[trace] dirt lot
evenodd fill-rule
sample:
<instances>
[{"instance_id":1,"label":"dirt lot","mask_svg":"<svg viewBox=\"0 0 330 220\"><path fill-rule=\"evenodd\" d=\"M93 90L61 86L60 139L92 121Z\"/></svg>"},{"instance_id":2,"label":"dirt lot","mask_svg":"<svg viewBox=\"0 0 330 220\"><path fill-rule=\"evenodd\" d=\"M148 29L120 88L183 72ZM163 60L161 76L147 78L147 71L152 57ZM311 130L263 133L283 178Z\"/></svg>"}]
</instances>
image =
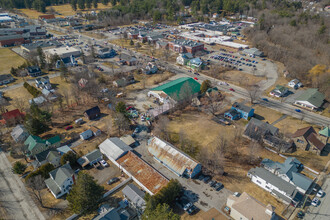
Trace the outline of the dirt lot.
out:
<instances>
[{"instance_id":1,"label":"dirt lot","mask_svg":"<svg viewBox=\"0 0 330 220\"><path fill-rule=\"evenodd\" d=\"M0 48L0 64L1 62L0 69L0 74L10 74L10 71L11 67L17 67L23 64L26 60L14 52L9 48Z\"/></svg>"},{"instance_id":2,"label":"dirt lot","mask_svg":"<svg viewBox=\"0 0 330 220\"><path fill-rule=\"evenodd\" d=\"M153 86L158 84L167 80L176 74L169 72L166 71L166 72L149 75L141 74L134 74L134 77L137 82L126 87L127 90L138 90L148 88L154 87Z\"/></svg>"}]
</instances>

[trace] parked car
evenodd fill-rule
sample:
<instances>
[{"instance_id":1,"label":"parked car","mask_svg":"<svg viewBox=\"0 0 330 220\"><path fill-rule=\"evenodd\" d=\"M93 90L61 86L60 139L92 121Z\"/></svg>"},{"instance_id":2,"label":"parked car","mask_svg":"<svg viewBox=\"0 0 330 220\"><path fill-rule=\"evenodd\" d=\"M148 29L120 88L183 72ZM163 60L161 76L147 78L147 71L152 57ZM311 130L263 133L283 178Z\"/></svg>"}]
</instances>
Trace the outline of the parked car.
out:
<instances>
[{"instance_id":1,"label":"parked car","mask_svg":"<svg viewBox=\"0 0 330 220\"><path fill-rule=\"evenodd\" d=\"M321 198L324 194L324 193L321 189L317 192L316 196Z\"/></svg>"},{"instance_id":2,"label":"parked car","mask_svg":"<svg viewBox=\"0 0 330 220\"><path fill-rule=\"evenodd\" d=\"M203 180L204 183L208 183L210 181L211 177L209 176L205 176Z\"/></svg>"},{"instance_id":3,"label":"parked car","mask_svg":"<svg viewBox=\"0 0 330 220\"><path fill-rule=\"evenodd\" d=\"M110 165L104 160L100 160L102 161L99 161L102 166L104 167L108 167Z\"/></svg>"},{"instance_id":4,"label":"parked car","mask_svg":"<svg viewBox=\"0 0 330 220\"><path fill-rule=\"evenodd\" d=\"M188 202L185 206L184 204L183 210L186 211L191 207L194 205L190 202Z\"/></svg>"},{"instance_id":5,"label":"parked car","mask_svg":"<svg viewBox=\"0 0 330 220\"><path fill-rule=\"evenodd\" d=\"M213 187L217 190L215 191L219 191L223 186L223 184L219 182Z\"/></svg>"},{"instance_id":6,"label":"parked car","mask_svg":"<svg viewBox=\"0 0 330 220\"><path fill-rule=\"evenodd\" d=\"M201 75L197 72L194 72L195 75Z\"/></svg>"},{"instance_id":7,"label":"parked car","mask_svg":"<svg viewBox=\"0 0 330 220\"><path fill-rule=\"evenodd\" d=\"M65 130L69 130L73 128L74 127L70 125L70 126L65 127Z\"/></svg>"},{"instance_id":8,"label":"parked car","mask_svg":"<svg viewBox=\"0 0 330 220\"><path fill-rule=\"evenodd\" d=\"M262 98L262 100L267 102L270 101L266 98Z\"/></svg>"},{"instance_id":9,"label":"parked car","mask_svg":"<svg viewBox=\"0 0 330 220\"><path fill-rule=\"evenodd\" d=\"M196 77L193 78L196 80L198 80L198 78Z\"/></svg>"},{"instance_id":10,"label":"parked car","mask_svg":"<svg viewBox=\"0 0 330 220\"><path fill-rule=\"evenodd\" d=\"M111 179L106 183L109 185L113 184L114 183L119 181L119 178L115 177Z\"/></svg>"},{"instance_id":11,"label":"parked car","mask_svg":"<svg viewBox=\"0 0 330 220\"><path fill-rule=\"evenodd\" d=\"M297 109L295 109L296 112L301 113L302 111L303 110Z\"/></svg>"},{"instance_id":12,"label":"parked car","mask_svg":"<svg viewBox=\"0 0 330 220\"><path fill-rule=\"evenodd\" d=\"M233 92L234 92L236 91L232 88L228 89Z\"/></svg>"},{"instance_id":13,"label":"parked car","mask_svg":"<svg viewBox=\"0 0 330 220\"><path fill-rule=\"evenodd\" d=\"M314 198L311 203L313 206L317 206L319 203L319 199L318 198Z\"/></svg>"},{"instance_id":14,"label":"parked car","mask_svg":"<svg viewBox=\"0 0 330 220\"><path fill-rule=\"evenodd\" d=\"M212 180L213 181L211 181L207 184L210 184L208 185L212 187L216 185L217 182Z\"/></svg>"},{"instance_id":15,"label":"parked car","mask_svg":"<svg viewBox=\"0 0 330 220\"><path fill-rule=\"evenodd\" d=\"M198 180L202 180L201 181L206 177L202 174L201 173L198 177Z\"/></svg>"},{"instance_id":16,"label":"parked car","mask_svg":"<svg viewBox=\"0 0 330 220\"><path fill-rule=\"evenodd\" d=\"M188 214L191 215L196 211L197 211L197 207L194 205L192 205L187 211Z\"/></svg>"}]
</instances>

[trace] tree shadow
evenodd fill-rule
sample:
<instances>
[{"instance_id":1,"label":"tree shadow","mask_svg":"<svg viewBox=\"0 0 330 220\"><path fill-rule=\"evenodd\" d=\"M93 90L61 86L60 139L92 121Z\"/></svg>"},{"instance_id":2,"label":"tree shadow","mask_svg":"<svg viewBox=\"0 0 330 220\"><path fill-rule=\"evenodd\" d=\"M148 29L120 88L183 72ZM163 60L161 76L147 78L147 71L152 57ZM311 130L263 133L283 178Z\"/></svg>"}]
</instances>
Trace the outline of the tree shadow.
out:
<instances>
[{"instance_id":1,"label":"tree shadow","mask_svg":"<svg viewBox=\"0 0 330 220\"><path fill-rule=\"evenodd\" d=\"M263 116L256 114L255 113L253 117L257 119L263 121L261 120L265 120L265 118Z\"/></svg>"}]
</instances>

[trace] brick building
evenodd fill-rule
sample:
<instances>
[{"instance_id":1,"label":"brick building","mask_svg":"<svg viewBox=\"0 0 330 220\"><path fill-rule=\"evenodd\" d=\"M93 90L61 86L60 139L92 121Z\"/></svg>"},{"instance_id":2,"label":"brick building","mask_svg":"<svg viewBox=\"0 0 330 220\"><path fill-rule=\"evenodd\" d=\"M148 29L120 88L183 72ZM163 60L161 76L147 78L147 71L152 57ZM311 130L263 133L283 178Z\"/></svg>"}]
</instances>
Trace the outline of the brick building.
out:
<instances>
[{"instance_id":1,"label":"brick building","mask_svg":"<svg viewBox=\"0 0 330 220\"><path fill-rule=\"evenodd\" d=\"M194 54L199 51L203 51L204 49L204 44L202 43L196 42L189 40L180 39L176 39L176 40L169 42L169 49L175 52L182 53L189 53Z\"/></svg>"}]
</instances>

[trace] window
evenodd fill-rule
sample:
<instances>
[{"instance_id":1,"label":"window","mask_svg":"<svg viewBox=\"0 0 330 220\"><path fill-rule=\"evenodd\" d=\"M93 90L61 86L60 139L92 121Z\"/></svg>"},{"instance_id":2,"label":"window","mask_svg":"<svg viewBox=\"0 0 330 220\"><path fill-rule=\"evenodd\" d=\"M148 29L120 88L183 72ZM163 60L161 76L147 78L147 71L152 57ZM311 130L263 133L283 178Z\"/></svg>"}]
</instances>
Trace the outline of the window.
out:
<instances>
[{"instance_id":1,"label":"window","mask_svg":"<svg viewBox=\"0 0 330 220\"><path fill-rule=\"evenodd\" d=\"M259 184L262 184L261 181L257 180L256 182Z\"/></svg>"}]
</instances>

